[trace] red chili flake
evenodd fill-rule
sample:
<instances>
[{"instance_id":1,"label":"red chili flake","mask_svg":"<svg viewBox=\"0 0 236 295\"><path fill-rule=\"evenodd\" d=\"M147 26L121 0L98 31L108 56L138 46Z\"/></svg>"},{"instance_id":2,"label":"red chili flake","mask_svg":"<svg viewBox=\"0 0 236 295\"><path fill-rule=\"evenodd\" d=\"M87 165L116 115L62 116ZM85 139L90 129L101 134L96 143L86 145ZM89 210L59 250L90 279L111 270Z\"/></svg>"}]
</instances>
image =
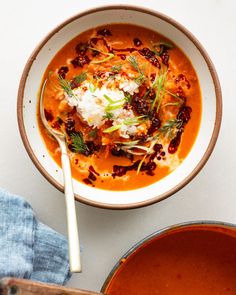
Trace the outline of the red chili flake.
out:
<instances>
[{"instance_id":1,"label":"red chili flake","mask_svg":"<svg viewBox=\"0 0 236 295\"><path fill-rule=\"evenodd\" d=\"M52 112L45 109L44 110L45 116L47 121L53 121L54 118Z\"/></svg>"},{"instance_id":2,"label":"red chili flake","mask_svg":"<svg viewBox=\"0 0 236 295\"><path fill-rule=\"evenodd\" d=\"M87 50L88 44L86 43L81 43L83 42L79 43L78 43L75 48L76 51L78 55L85 55L85 54Z\"/></svg>"},{"instance_id":3,"label":"red chili flake","mask_svg":"<svg viewBox=\"0 0 236 295\"><path fill-rule=\"evenodd\" d=\"M154 176L156 174L151 170L149 170L145 173L150 176Z\"/></svg>"},{"instance_id":4,"label":"red chili flake","mask_svg":"<svg viewBox=\"0 0 236 295\"><path fill-rule=\"evenodd\" d=\"M70 84L72 90L73 89L74 89L78 87L80 85L74 80L72 80Z\"/></svg>"},{"instance_id":5,"label":"red chili flake","mask_svg":"<svg viewBox=\"0 0 236 295\"><path fill-rule=\"evenodd\" d=\"M181 139L182 131L179 131L175 137L175 138L172 139L170 143L168 148L168 152L171 154L174 154L177 150L181 141Z\"/></svg>"},{"instance_id":6,"label":"red chili flake","mask_svg":"<svg viewBox=\"0 0 236 295\"><path fill-rule=\"evenodd\" d=\"M75 165L77 165L79 161L76 157L75 161Z\"/></svg>"},{"instance_id":7,"label":"red chili flake","mask_svg":"<svg viewBox=\"0 0 236 295\"><path fill-rule=\"evenodd\" d=\"M60 129L60 125L58 121L56 121L52 124L52 128L59 129Z\"/></svg>"},{"instance_id":8,"label":"red chili flake","mask_svg":"<svg viewBox=\"0 0 236 295\"><path fill-rule=\"evenodd\" d=\"M89 42L89 47L96 47L96 43L97 45L98 41L101 41L107 49L109 53L110 52L112 51L110 47L104 38L100 37L94 37L96 38L91 38Z\"/></svg>"},{"instance_id":9,"label":"red chili flake","mask_svg":"<svg viewBox=\"0 0 236 295\"><path fill-rule=\"evenodd\" d=\"M101 38L91 38L89 42L89 45L92 47L96 45L99 40L101 40Z\"/></svg>"},{"instance_id":10,"label":"red chili flake","mask_svg":"<svg viewBox=\"0 0 236 295\"><path fill-rule=\"evenodd\" d=\"M122 54L117 54L117 56L118 56L123 60L127 59L126 58L126 55Z\"/></svg>"},{"instance_id":11,"label":"red chili flake","mask_svg":"<svg viewBox=\"0 0 236 295\"><path fill-rule=\"evenodd\" d=\"M138 47L142 45L143 44L141 40L137 38L134 38L133 41L134 45Z\"/></svg>"},{"instance_id":12,"label":"red chili flake","mask_svg":"<svg viewBox=\"0 0 236 295\"><path fill-rule=\"evenodd\" d=\"M148 162L146 166L146 169L151 171L155 170L157 166L155 162L151 161L152 162Z\"/></svg>"},{"instance_id":13,"label":"red chili flake","mask_svg":"<svg viewBox=\"0 0 236 295\"><path fill-rule=\"evenodd\" d=\"M101 146L98 144L97 145L93 142L95 141L87 141L85 142L89 150L89 154L87 155L91 155L94 154L97 150L98 152Z\"/></svg>"},{"instance_id":14,"label":"red chili flake","mask_svg":"<svg viewBox=\"0 0 236 295\"><path fill-rule=\"evenodd\" d=\"M181 81L184 81L186 84L187 89L189 89L191 86L190 82L189 82L184 74L179 74L175 80L176 85L177 84Z\"/></svg>"},{"instance_id":15,"label":"red chili flake","mask_svg":"<svg viewBox=\"0 0 236 295\"><path fill-rule=\"evenodd\" d=\"M140 50L139 51L140 54L144 56L144 57L148 59L156 55L155 54L155 53L148 48L146 47L145 47Z\"/></svg>"},{"instance_id":16,"label":"red chili flake","mask_svg":"<svg viewBox=\"0 0 236 295\"><path fill-rule=\"evenodd\" d=\"M107 29L105 28L100 30L96 33L99 35L106 37L110 36L113 34Z\"/></svg>"},{"instance_id":17,"label":"red chili flake","mask_svg":"<svg viewBox=\"0 0 236 295\"><path fill-rule=\"evenodd\" d=\"M139 50L139 53L143 56L153 65L158 68L160 68L160 63L159 61L155 55L155 53L148 48L146 47L142 48L144 49Z\"/></svg>"},{"instance_id":18,"label":"red chili flake","mask_svg":"<svg viewBox=\"0 0 236 295\"><path fill-rule=\"evenodd\" d=\"M99 173L95 171L94 167L91 165L89 167L89 171L97 175L97 176L101 175Z\"/></svg>"},{"instance_id":19,"label":"red chili flake","mask_svg":"<svg viewBox=\"0 0 236 295\"><path fill-rule=\"evenodd\" d=\"M156 57L152 57L148 60L152 63L151 64L158 68L160 68L160 64L157 58Z\"/></svg>"},{"instance_id":20,"label":"red chili flake","mask_svg":"<svg viewBox=\"0 0 236 295\"><path fill-rule=\"evenodd\" d=\"M97 177L96 179L95 173L94 175L92 172L89 172L89 174L88 179L92 181L96 181Z\"/></svg>"},{"instance_id":21,"label":"red chili flake","mask_svg":"<svg viewBox=\"0 0 236 295\"><path fill-rule=\"evenodd\" d=\"M162 144L155 144L153 148L154 148L155 152L159 153L162 149L163 148Z\"/></svg>"},{"instance_id":22,"label":"red chili flake","mask_svg":"<svg viewBox=\"0 0 236 295\"><path fill-rule=\"evenodd\" d=\"M131 110L132 109L132 105L128 102L125 102L124 107L123 105L123 109L127 110Z\"/></svg>"},{"instance_id":23,"label":"red chili flake","mask_svg":"<svg viewBox=\"0 0 236 295\"><path fill-rule=\"evenodd\" d=\"M58 75L64 79L65 79L66 75L67 72L68 74L69 68L66 66L62 66L58 71Z\"/></svg>"},{"instance_id":24,"label":"red chili flake","mask_svg":"<svg viewBox=\"0 0 236 295\"><path fill-rule=\"evenodd\" d=\"M140 163L140 160L138 160L133 164L129 166L124 166L114 165L113 167L113 171L112 176L115 177L117 176L120 177L125 175L127 171L137 170ZM140 171L146 171L146 175L147 174L151 176L154 175L153 171L155 170L157 166L155 162L154 163L152 159L150 159L148 163L143 162L141 166Z\"/></svg>"},{"instance_id":25,"label":"red chili flake","mask_svg":"<svg viewBox=\"0 0 236 295\"><path fill-rule=\"evenodd\" d=\"M166 65L167 66L169 66L169 62L168 64L169 60L169 56L168 52L163 52L161 55L162 63Z\"/></svg>"},{"instance_id":26,"label":"red chili flake","mask_svg":"<svg viewBox=\"0 0 236 295\"><path fill-rule=\"evenodd\" d=\"M127 154L121 149L120 148L120 147L116 145L114 145L111 149L111 151L110 149L112 155L118 157L124 156Z\"/></svg>"},{"instance_id":27,"label":"red chili flake","mask_svg":"<svg viewBox=\"0 0 236 295\"><path fill-rule=\"evenodd\" d=\"M61 126L63 124L63 120L59 117L57 119L58 124Z\"/></svg>"},{"instance_id":28,"label":"red chili flake","mask_svg":"<svg viewBox=\"0 0 236 295\"><path fill-rule=\"evenodd\" d=\"M190 119L191 118L191 114L192 110L191 107L187 106L183 106L180 110L177 117L178 119L182 120L184 124L188 124L187 123Z\"/></svg>"},{"instance_id":29,"label":"red chili flake","mask_svg":"<svg viewBox=\"0 0 236 295\"><path fill-rule=\"evenodd\" d=\"M83 182L88 185L92 185L92 181L90 179L86 178L85 179L84 177Z\"/></svg>"},{"instance_id":30,"label":"red chili flake","mask_svg":"<svg viewBox=\"0 0 236 295\"><path fill-rule=\"evenodd\" d=\"M68 117L66 120L65 124L66 132L69 136L70 134L75 132L75 122L73 118L72 117Z\"/></svg>"},{"instance_id":31,"label":"red chili flake","mask_svg":"<svg viewBox=\"0 0 236 295\"><path fill-rule=\"evenodd\" d=\"M147 115L149 111L149 107L147 103L143 98L138 95L140 94L135 94L133 97L132 101L132 105L133 107L139 115Z\"/></svg>"},{"instance_id":32,"label":"red chili flake","mask_svg":"<svg viewBox=\"0 0 236 295\"><path fill-rule=\"evenodd\" d=\"M181 98L185 98L185 94L183 88L180 86L179 86L177 91L176 94L178 96Z\"/></svg>"},{"instance_id":33,"label":"red chili flake","mask_svg":"<svg viewBox=\"0 0 236 295\"><path fill-rule=\"evenodd\" d=\"M112 51L123 52L127 52L131 53L135 51L139 51L137 48L129 47L125 48L112 48Z\"/></svg>"},{"instance_id":34,"label":"red chili flake","mask_svg":"<svg viewBox=\"0 0 236 295\"><path fill-rule=\"evenodd\" d=\"M152 100L154 100L156 96L156 92L152 89L151 89L148 94L148 98Z\"/></svg>"},{"instance_id":35,"label":"red chili flake","mask_svg":"<svg viewBox=\"0 0 236 295\"><path fill-rule=\"evenodd\" d=\"M161 121L157 115L156 113L152 118L151 116L151 125L149 129L148 130L148 134L151 134L155 131L160 128L161 124Z\"/></svg>"},{"instance_id":36,"label":"red chili flake","mask_svg":"<svg viewBox=\"0 0 236 295\"><path fill-rule=\"evenodd\" d=\"M153 73L150 75L150 81L153 83L155 81L156 75L157 74Z\"/></svg>"},{"instance_id":37,"label":"red chili flake","mask_svg":"<svg viewBox=\"0 0 236 295\"><path fill-rule=\"evenodd\" d=\"M112 175L113 177L117 176L120 177L124 175L125 175L128 170L127 170L126 166L124 166L114 165L113 167L113 171Z\"/></svg>"},{"instance_id":38,"label":"red chili flake","mask_svg":"<svg viewBox=\"0 0 236 295\"><path fill-rule=\"evenodd\" d=\"M74 67L75 68L79 67L83 67L85 64L89 64L90 62L90 60L87 55L81 55L79 56L78 56L73 60L71 62Z\"/></svg>"},{"instance_id":39,"label":"red chili flake","mask_svg":"<svg viewBox=\"0 0 236 295\"><path fill-rule=\"evenodd\" d=\"M129 166L124 166L114 165L113 167L113 171L112 176L115 177L117 176L120 177L126 174L127 171L136 170L137 170L138 166L139 166L140 160L137 161L133 164Z\"/></svg>"}]
</instances>

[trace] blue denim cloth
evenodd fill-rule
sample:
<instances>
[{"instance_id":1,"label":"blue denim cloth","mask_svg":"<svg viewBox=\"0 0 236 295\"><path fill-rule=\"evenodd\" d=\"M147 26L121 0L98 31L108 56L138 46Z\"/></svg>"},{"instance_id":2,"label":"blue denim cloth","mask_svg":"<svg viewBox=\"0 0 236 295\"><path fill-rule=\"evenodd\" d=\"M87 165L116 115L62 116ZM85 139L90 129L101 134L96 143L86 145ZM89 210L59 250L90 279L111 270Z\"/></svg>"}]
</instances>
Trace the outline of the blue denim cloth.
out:
<instances>
[{"instance_id":1,"label":"blue denim cloth","mask_svg":"<svg viewBox=\"0 0 236 295\"><path fill-rule=\"evenodd\" d=\"M70 277L68 258L68 247L66 238L42 223L38 221L30 205L21 197L11 194L4 190L0 189L0 278L5 277L15 277L29 279L49 283L60 284L64 285Z\"/></svg>"}]
</instances>

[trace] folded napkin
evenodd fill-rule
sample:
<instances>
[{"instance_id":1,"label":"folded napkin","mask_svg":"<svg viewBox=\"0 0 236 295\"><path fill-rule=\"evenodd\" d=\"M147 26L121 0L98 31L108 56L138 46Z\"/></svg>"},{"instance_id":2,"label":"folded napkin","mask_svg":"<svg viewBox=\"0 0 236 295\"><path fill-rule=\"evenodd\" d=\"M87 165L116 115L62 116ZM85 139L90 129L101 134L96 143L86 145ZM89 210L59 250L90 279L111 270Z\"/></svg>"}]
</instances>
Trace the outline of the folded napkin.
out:
<instances>
[{"instance_id":1,"label":"folded napkin","mask_svg":"<svg viewBox=\"0 0 236 295\"><path fill-rule=\"evenodd\" d=\"M4 190L0 189L0 278L5 277L15 277L29 279L49 283L60 284L64 285L70 277L68 258L68 247L66 238L42 223L38 221L30 205L21 197L11 194Z\"/></svg>"}]
</instances>

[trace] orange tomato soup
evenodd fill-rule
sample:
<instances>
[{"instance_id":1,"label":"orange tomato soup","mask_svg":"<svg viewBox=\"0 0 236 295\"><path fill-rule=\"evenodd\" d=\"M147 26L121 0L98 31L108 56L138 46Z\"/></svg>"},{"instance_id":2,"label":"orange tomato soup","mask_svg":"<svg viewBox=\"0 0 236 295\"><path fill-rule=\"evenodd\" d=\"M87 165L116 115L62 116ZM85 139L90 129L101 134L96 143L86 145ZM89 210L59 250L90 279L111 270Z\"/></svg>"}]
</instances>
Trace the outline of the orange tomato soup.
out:
<instances>
[{"instance_id":1,"label":"orange tomato soup","mask_svg":"<svg viewBox=\"0 0 236 295\"><path fill-rule=\"evenodd\" d=\"M74 178L91 186L111 190L128 190L143 187L158 181L173 171L184 159L192 148L198 132L201 118L201 95L198 78L192 64L183 52L172 42L158 33L144 28L128 24L112 24L86 31L75 38L63 47L55 56L46 69L43 80L47 79L44 95L44 106L46 118L53 128L65 133ZM60 151L57 143L48 133L43 126L38 113L38 120L42 136L49 151L55 161L60 165Z\"/></svg>"},{"instance_id":2,"label":"orange tomato soup","mask_svg":"<svg viewBox=\"0 0 236 295\"><path fill-rule=\"evenodd\" d=\"M195 226L173 231L160 237L156 237L133 253L129 258L124 261L112 277L104 293L108 295L148 295L152 294L169 295L236 295L236 231L214 227Z\"/></svg>"}]
</instances>

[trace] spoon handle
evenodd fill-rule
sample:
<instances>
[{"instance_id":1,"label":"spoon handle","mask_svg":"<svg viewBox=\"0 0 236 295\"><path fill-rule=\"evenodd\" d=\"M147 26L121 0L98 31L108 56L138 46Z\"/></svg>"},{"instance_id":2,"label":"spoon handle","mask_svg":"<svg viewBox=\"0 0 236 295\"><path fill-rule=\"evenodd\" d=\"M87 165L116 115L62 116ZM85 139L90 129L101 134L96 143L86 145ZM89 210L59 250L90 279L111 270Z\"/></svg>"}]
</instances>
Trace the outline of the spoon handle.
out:
<instances>
[{"instance_id":1,"label":"spoon handle","mask_svg":"<svg viewBox=\"0 0 236 295\"><path fill-rule=\"evenodd\" d=\"M64 188L66 205L67 217L68 242L69 248L69 256L70 270L73 274L73 272L81 272L82 270L81 266L80 251L80 247L78 231L75 204L73 187L72 180L70 161L68 154L62 150L61 161L64 179Z\"/></svg>"}]
</instances>

